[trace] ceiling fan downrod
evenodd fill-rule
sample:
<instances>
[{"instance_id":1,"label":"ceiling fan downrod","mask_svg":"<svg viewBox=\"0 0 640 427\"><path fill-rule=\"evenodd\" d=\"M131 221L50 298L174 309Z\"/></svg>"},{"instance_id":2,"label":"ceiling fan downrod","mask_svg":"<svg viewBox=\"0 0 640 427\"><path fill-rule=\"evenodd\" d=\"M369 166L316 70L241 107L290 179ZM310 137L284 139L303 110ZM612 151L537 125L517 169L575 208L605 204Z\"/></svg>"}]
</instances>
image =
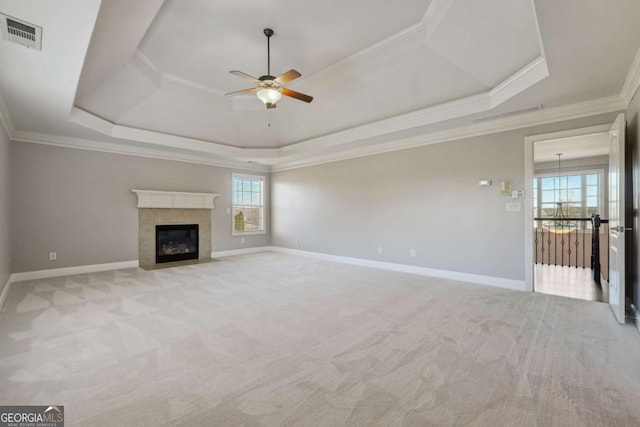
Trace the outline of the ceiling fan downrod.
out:
<instances>
[{"instance_id":1,"label":"ceiling fan downrod","mask_svg":"<svg viewBox=\"0 0 640 427\"><path fill-rule=\"evenodd\" d=\"M274 33L273 29L267 28L265 30L264 28L264 33L267 38L267 42L268 56L267 60L268 64L268 70L267 75L271 77L270 68L270 38Z\"/></svg>"}]
</instances>

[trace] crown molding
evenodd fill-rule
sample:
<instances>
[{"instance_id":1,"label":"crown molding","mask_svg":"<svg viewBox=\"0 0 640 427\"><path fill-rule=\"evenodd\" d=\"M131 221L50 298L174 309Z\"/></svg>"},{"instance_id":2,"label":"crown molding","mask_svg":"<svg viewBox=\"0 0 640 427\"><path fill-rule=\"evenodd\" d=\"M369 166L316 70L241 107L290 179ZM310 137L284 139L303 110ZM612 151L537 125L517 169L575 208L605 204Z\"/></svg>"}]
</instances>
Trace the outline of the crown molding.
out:
<instances>
[{"instance_id":1,"label":"crown molding","mask_svg":"<svg viewBox=\"0 0 640 427\"><path fill-rule=\"evenodd\" d=\"M488 92L491 100L491 108L501 104L506 101L514 97L525 90L549 76L549 72L546 60L542 55L527 65L522 69Z\"/></svg>"},{"instance_id":2,"label":"crown molding","mask_svg":"<svg viewBox=\"0 0 640 427\"><path fill-rule=\"evenodd\" d=\"M228 160L217 158L210 158L200 154L194 154L179 152L175 152L159 147L148 148L146 147L138 147L111 142L58 136L31 132L17 131L11 136L11 140L18 142L34 143L38 144L100 152L149 158L215 166L227 168L263 172L270 172L269 166L243 161Z\"/></svg>"},{"instance_id":3,"label":"crown molding","mask_svg":"<svg viewBox=\"0 0 640 427\"><path fill-rule=\"evenodd\" d=\"M254 161L270 164L280 163L284 157L309 154L372 137L376 137L486 111L491 109L548 76L546 60L542 57L538 57L492 90L486 93L453 101L359 126L275 149L240 148L212 142L119 125L76 107L72 109L69 121L111 137L204 153L238 161ZM144 56L140 54L139 59L144 62Z\"/></svg>"},{"instance_id":4,"label":"crown molding","mask_svg":"<svg viewBox=\"0 0 640 427\"><path fill-rule=\"evenodd\" d=\"M308 153L354 142L360 140L410 129L490 110L548 76L548 70L545 58L538 57L492 90L486 93L449 102L424 109L400 115L289 145L278 149L241 148L210 141L201 140L119 125L76 107L72 109L69 121L111 137L204 153L235 160L256 161L271 164L280 162L283 157ZM144 62L144 56L140 54L139 59ZM151 69L153 64L147 64Z\"/></svg>"},{"instance_id":5,"label":"crown molding","mask_svg":"<svg viewBox=\"0 0 640 427\"><path fill-rule=\"evenodd\" d=\"M413 137L392 141L371 146L360 147L344 151L311 157L279 162L271 167L272 172L280 171L310 166L406 149L457 140L531 127L557 122L565 121L625 110L625 102L621 95L609 97L572 105L540 110L488 121L480 122L474 124Z\"/></svg>"},{"instance_id":6,"label":"crown molding","mask_svg":"<svg viewBox=\"0 0 640 427\"><path fill-rule=\"evenodd\" d=\"M629 106L635 94L640 86L640 48L638 48L631 66L629 72L628 72L623 86L621 91L621 95L624 99L627 107Z\"/></svg>"},{"instance_id":7,"label":"crown molding","mask_svg":"<svg viewBox=\"0 0 640 427\"><path fill-rule=\"evenodd\" d=\"M146 147L137 147L119 143L58 136L31 132L13 131L9 138L15 141L25 142L102 152L217 166L221 167L263 172L273 172L310 166L337 161L462 139L557 122L581 118L625 110L627 106L624 99L620 94L587 102L541 110L480 122L465 126L408 138L392 140L388 142L345 150L334 153L324 154L318 150L290 152L289 147L268 150L271 157L272 165L249 162L248 158L229 159L217 158L215 154L175 152L169 149L173 145ZM110 128L111 124L95 116L86 113L101 126ZM257 163L261 158L254 158ZM259 149L247 149L254 151Z\"/></svg>"},{"instance_id":8,"label":"crown molding","mask_svg":"<svg viewBox=\"0 0 640 427\"><path fill-rule=\"evenodd\" d=\"M542 57L538 57L489 92L449 102L359 126L282 147L282 157L320 149L324 149L372 137L376 137L448 120L488 111L548 76L548 71L546 60Z\"/></svg>"},{"instance_id":9,"label":"crown molding","mask_svg":"<svg viewBox=\"0 0 640 427\"><path fill-rule=\"evenodd\" d=\"M150 144L199 152L208 155L214 155L234 160L243 159L258 159L265 158L269 159L278 157L278 149L261 149L233 147L228 145L158 132L135 128L116 124L74 106L68 119L72 122L108 136L120 139L142 142Z\"/></svg>"}]
</instances>

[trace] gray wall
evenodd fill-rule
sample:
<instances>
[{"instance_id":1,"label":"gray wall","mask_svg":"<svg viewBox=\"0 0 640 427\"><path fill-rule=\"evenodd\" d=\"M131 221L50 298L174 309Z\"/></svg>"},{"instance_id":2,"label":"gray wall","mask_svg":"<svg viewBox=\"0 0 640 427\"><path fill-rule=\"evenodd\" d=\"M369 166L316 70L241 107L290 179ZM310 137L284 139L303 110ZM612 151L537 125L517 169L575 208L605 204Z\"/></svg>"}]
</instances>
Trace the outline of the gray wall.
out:
<instances>
[{"instance_id":1,"label":"gray wall","mask_svg":"<svg viewBox=\"0 0 640 427\"><path fill-rule=\"evenodd\" d=\"M498 180L512 179L514 189L524 189L524 138L527 136L614 122L615 113L591 118L559 123L360 158L280 172L272 173L272 244L290 248L454 271L524 280L524 201L498 195ZM505 208L506 202L522 202L523 212L509 214ZM481 188L477 181L484 178L493 179L494 186ZM416 250L416 258L409 257L411 248ZM383 247L383 255L377 253L378 245Z\"/></svg>"},{"instance_id":2,"label":"gray wall","mask_svg":"<svg viewBox=\"0 0 640 427\"><path fill-rule=\"evenodd\" d=\"M231 169L211 166L64 148L27 143L13 142L11 151L12 173L12 235L13 271L17 272L134 260L138 259L138 221L137 198L131 189L144 189L220 193L212 213L212 250L216 251L268 245L270 241L270 234L245 236L245 243L241 244L241 237L231 235L231 215L226 212L231 206ZM49 261L49 252L57 252L57 261ZM268 205L266 223L269 224Z\"/></svg>"},{"instance_id":3,"label":"gray wall","mask_svg":"<svg viewBox=\"0 0 640 427\"><path fill-rule=\"evenodd\" d=\"M627 245L628 259L627 263L630 267L627 291L636 309L640 311L640 281L638 275L638 269L640 265L640 250L638 250L638 244L640 241L640 132L640 91L637 91L626 113L627 127L626 141L631 165L631 181L633 185L631 197L633 198L633 208L629 214L626 225L633 227L633 238L630 245Z\"/></svg>"},{"instance_id":4,"label":"gray wall","mask_svg":"<svg viewBox=\"0 0 640 427\"><path fill-rule=\"evenodd\" d=\"M9 138L1 124L0 127L0 295L8 279L11 272L10 257L10 233L11 229L9 220L10 216L10 154L10 145Z\"/></svg>"}]
</instances>

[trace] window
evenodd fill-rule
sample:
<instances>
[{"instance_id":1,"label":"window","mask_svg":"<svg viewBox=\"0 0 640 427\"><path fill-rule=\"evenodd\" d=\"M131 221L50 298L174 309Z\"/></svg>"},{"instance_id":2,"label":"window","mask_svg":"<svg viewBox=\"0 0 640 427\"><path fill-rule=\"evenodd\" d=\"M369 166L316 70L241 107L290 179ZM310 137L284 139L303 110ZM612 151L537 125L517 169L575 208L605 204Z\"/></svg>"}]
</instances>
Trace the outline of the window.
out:
<instances>
[{"instance_id":1,"label":"window","mask_svg":"<svg viewBox=\"0 0 640 427\"><path fill-rule=\"evenodd\" d=\"M601 213L602 193L602 181L603 171L586 171L584 172L570 172L560 175L541 175L535 177L533 185L534 217L555 217L560 202L565 217L574 217L589 218L593 214ZM586 222L587 228L590 228L590 224Z\"/></svg>"},{"instance_id":2,"label":"window","mask_svg":"<svg viewBox=\"0 0 640 427\"><path fill-rule=\"evenodd\" d=\"M233 219L232 232L233 235L244 234L256 234L265 233L264 220L264 177L239 174L232 174L233 188L233 210L232 221Z\"/></svg>"}]
</instances>

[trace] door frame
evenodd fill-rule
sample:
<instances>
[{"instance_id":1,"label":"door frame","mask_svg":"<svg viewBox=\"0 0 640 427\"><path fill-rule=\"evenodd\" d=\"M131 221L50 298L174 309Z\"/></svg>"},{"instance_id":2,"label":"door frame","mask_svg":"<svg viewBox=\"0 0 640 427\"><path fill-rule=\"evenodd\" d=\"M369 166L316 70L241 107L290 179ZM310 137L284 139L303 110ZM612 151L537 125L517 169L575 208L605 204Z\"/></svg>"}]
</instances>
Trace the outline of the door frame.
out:
<instances>
[{"instance_id":1,"label":"door frame","mask_svg":"<svg viewBox=\"0 0 640 427\"><path fill-rule=\"evenodd\" d=\"M611 123L607 124L593 126L549 133L527 136L524 140L524 177L525 181L524 218L524 231L525 279L525 291L534 292L534 269L535 261L533 251L533 235L531 225L533 222L533 189L534 167L534 144L537 142L567 138L602 133L609 133Z\"/></svg>"}]
</instances>

